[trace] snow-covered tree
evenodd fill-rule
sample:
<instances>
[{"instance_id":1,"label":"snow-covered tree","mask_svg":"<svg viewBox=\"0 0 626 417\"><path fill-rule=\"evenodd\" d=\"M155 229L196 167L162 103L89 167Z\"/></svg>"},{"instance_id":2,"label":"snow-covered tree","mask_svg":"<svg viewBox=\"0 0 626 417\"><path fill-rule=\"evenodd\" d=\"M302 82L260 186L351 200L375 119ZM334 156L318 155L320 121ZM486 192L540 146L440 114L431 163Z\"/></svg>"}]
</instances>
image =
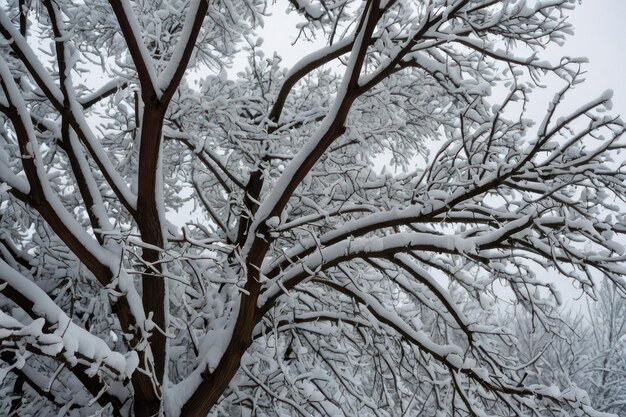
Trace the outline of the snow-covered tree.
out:
<instances>
[{"instance_id":1,"label":"snow-covered tree","mask_svg":"<svg viewBox=\"0 0 626 417\"><path fill-rule=\"evenodd\" d=\"M531 315L525 313L508 319L514 320L517 329L515 341L522 344L519 349L525 360L534 362L527 369L529 382L558 385L562 386L573 384L587 392L594 408L620 416L626 411L626 299L617 294L617 288L605 281L600 287L597 294L598 301L589 303L589 311L566 315L560 325L550 331L533 323Z\"/></svg>"},{"instance_id":2,"label":"snow-covered tree","mask_svg":"<svg viewBox=\"0 0 626 417\"><path fill-rule=\"evenodd\" d=\"M588 340L588 348L587 352L590 364L585 364L590 370L589 380L585 388L597 404L596 408L602 411L607 411L618 415L626 413L626 300L619 294L614 286L604 282L600 289L598 302L590 307L591 334Z\"/></svg>"},{"instance_id":3,"label":"snow-covered tree","mask_svg":"<svg viewBox=\"0 0 626 417\"><path fill-rule=\"evenodd\" d=\"M558 328L556 280L569 282L594 298L601 275L626 291L624 250L614 237L626 231L620 202L626 197L626 176L620 161L624 123L610 114L610 93L603 93L573 111L561 109L564 98L580 82L582 60L565 57L555 62L542 61L539 53L550 43L560 44L571 30L565 15L574 0L292 0L284 5L259 0L41 0L0 1L0 299L0 415L232 416L269 415L482 416L599 415L588 395L573 380L539 384L526 377L536 360L526 360L513 330L494 321L503 299L524 309L547 332ZM294 30L301 40L314 40L321 48L287 69L279 56L266 57L257 33L270 9L287 7L303 20ZM560 86L540 120L529 120L525 113L533 90L544 84ZM236 75L227 69L238 55L249 59ZM377 172L372 165L382 157L397 173Z\"/></svg>"}]
</instances>

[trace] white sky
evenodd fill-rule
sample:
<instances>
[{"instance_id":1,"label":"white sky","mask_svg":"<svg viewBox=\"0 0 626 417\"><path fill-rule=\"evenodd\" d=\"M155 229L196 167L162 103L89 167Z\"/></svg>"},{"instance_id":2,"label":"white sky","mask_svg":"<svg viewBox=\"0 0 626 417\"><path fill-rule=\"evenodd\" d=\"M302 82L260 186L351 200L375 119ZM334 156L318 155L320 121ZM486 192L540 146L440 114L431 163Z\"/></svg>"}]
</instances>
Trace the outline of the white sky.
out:
<instances>
[{"instance_id":1,"label":"white sky","mask_svg":"<svg viewBox=\"0 0 626 417\"><path fill-rule=\"evenodd\" d=\"M574 28L575 34L567 39L566 44L562 47L554 45L543 54L542 58L554 62L562 56L585 57L590 61L586 66L585 83L579 85L569 95L566 106L571 109L579 107L586 102L595 98L608 89L614 90L614 103L613 112L626 118L626 0L582 0L570 14L570 21ZM284 11L287 7L287 2L280 2L272 8L273 16L265 19L265 28L259 32L264 39L263 49L269 57L276 51L282 57L284 66L290 67L302 57L318 48L320 44L300 40L296 45L292 45L296 35L295 24L303 20L294 13L285 16ZM549 101L562 86L548 83L545 89L534 91L532 104L534 108L527 113L527 117L541 117ZM561 292L566 303L579 297L581 292L572 288L571 283L562 279L556 279L557 287ZM557 278L547 276L543 273L543 278Z\"/></svg>"},{"instance_id":2,"label":"white sky","mask_svg":"<svg viewBox=\"0 0 626 417\"><path fill-rule=\"evenodd\" d=\"M609 88L614 89L614 112L626 117L626 0L584 0L572 14L571 21L574 26L575 34L561 50L566 54L589 57L588 72L586 76L587 82L581 86L584 91L581 98L591 98Z\"/></svg>"},{"instance_id":3,"label":"white sky","mask_svg":"<svg viewBox=\"0 0 626 417\"><path fill-rule=\"evenodd\" d=\"M582 85L580 97L576 96L576 101L585 101L593 98L609 88L614 90L615 112L626 116L626 0L583 0L571 13L570 20L574 27L575 35L569 38L564 47L553 46L546 52L546 57L556 59L564 55L589 58L590 62L586 66L588 72L586 76L587 81ZM265 28L259 32L264 39L263 48L270 57L274 50L283 58L283 64L289 67L307 54L314 51L319 46L312 43L300 40L296 45L291 45L297 34L295 24L303 20L294 13L285 16L284 11L287 7L287 2L279 2L271 7L272 16L265 20ZM547 100L553 96L554 91L547 89Z\"/></svg>"}]
</instances>

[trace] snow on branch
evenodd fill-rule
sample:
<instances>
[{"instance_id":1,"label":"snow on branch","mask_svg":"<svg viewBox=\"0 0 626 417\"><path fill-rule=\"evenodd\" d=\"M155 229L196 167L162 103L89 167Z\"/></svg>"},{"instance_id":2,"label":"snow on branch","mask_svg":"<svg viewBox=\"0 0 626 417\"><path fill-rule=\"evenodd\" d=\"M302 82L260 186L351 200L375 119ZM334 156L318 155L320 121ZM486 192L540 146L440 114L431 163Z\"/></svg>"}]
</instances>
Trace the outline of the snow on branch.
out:
<instances>
[{"instance_id":1,"label":"snow on branch","mask_svg":"<svg viewBox=\"0 0 626 417\"><path fill-rule=\"evenodd\" d=\"M130 352L127 356L111 351L104 341L75 324L54 302L41 288L13 269L4 261L0 259L0 278L3 288L3 293L8 290L12 293L18 293L20 298L28 303L23 308L36 317L41 317L27 327L18 326L24 335L34 338L33 342L41 352L53 356L60 352L70 365L76 365L83 357L113 372L115 377L122 380L130 377L138 364L136 353ZM43 323L52 333L43 332ZM20 302L16 301L21 308Z\"/></svg>"}]
</instances>

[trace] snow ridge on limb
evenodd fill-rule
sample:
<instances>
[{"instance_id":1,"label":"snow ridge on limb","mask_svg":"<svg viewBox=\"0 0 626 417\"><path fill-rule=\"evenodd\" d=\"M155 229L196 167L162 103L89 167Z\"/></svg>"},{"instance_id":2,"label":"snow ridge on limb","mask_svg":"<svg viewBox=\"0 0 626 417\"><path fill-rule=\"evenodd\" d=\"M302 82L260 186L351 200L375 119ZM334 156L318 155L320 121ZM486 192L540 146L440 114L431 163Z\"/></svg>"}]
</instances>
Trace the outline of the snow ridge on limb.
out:
<instances>
[{"instance_id":1,"label":"snow ridge on limb","mask_svg":"<svg viewBox=\"0 0 626 417\"><path fill-rule=\"evenodd\" d=\"M44 340L38 341L49 347L41 346L40 351L52 356L61 353L71 366L78 363L81 358L85 358L107 368L120 380L129 379L138 364L136 352L129 352L127 356L111 350L103 340L75 324L55 303L46 293L34 283L11 268L7 263L0 259L0 279L3 285L2 291L10 290L20 294L30 305L24 307L28 312L45 320L45 327L55 330L49 336L42 332L43 322L35 321L39 323L33 326L32 330L41 329L33 334L29 329L29 335L36 338L39 333Z\"/></svg>"}]
</instances>

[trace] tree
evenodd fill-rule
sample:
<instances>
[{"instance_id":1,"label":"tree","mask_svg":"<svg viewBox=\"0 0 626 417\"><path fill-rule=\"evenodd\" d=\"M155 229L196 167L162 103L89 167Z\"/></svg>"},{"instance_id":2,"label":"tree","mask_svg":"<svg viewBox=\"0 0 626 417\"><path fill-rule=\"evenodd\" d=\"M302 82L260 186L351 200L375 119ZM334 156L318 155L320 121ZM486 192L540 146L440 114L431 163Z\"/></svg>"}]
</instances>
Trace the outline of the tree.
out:
<instances>
[{"instance_id":1,"label":"tree","mask_svg":"<svg viewBox=\"0 0 626 417\"><path fill-rule=\"evenodd\" d=\"M264 57L256 31L270 5L260 0L81 1L44 0L40 3L9 0L0 9L1 206L0 287L3 296L0 323L2 374L1 414L20 414L175 416L240 415L596 415L587 394L573 386L552 387L526 382L524 356L511 354L513 332L488 319L503 288L546 329L551 329L559 299L553 283L536 272L544 267L593 296L598 275L604 275L625 291L623 249L613 238L624 231L624 216L616 202L626 195L620 152L624 122L608 114L609 92L565 115L558 104L581 80L581 60L566 57L554 64L539 59L538 52L550 43L560 43L571 30L564 13L573 6L569 0L370 0L290 1L290 8L301 14L300 37L323 39L326 45L286 70L278 56ZM531 91L544 80L563 83L538 124L524 116ZM248 54L248 66L232 80L226 69L236 54ZM374 172L371 161L386 154L401 173ZM440 150L429 157L428 145L440 141ZM191 213L182 223L175 212Z\"/></svg>"},{"instance_id":2,"label":"tree","mask_svg":"<svg viewBox=\"0 0 626 417\"><path fill-rule=\"evenodd\" d=\"M573 384L587 391L595 409L620 415L626 410L625 391L626 385L626 325L623 318L626 310L626 300L618 295L615 287L603 280L597 295L599 300L589 304L588 313L571 314L558 324L556 329L549 331L533 323L529 314L522 314L514 317L516 328L516 342L523 345L519 350L523 355L523 360L533 363L528 369L528 378L536 383L553 384L563 386Z\"/></svg>"},{"instance_id":3,"label":"tree","mask_svg":"<svg viewBox=\"0 0 626 417\"><path fill-rule=\"evenodd\" d=\"M626 395L624 390L626 382L626 326L625 322L626 308L626 303L614 287L605 282L600 290L601 296L598 303L592 306L591 326L593 337L589 339L591 341L589 351L590 362L594 362L593 372L589 379L587 391L596 399L598 405L597 409L610 412L618 415L626 410Z\"/></svg>"}]
</instances>

